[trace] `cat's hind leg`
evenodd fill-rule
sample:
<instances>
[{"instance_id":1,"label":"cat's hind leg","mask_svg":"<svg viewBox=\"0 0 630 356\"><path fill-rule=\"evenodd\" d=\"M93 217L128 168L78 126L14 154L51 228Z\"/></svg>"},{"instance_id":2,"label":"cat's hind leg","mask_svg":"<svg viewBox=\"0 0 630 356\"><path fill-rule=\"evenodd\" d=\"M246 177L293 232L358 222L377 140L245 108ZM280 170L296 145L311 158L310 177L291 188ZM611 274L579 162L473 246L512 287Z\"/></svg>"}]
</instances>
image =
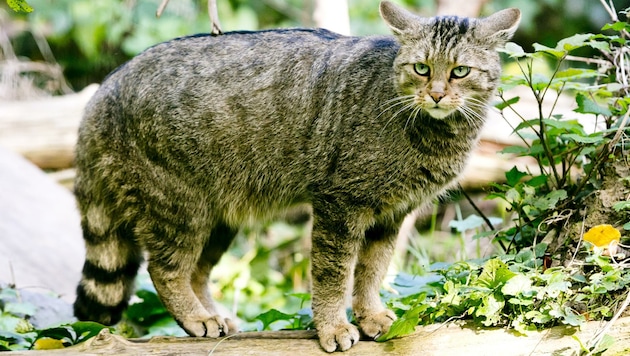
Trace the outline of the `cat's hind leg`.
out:
<instances>
[{"instance_id":1,"label":"cat's hind leg","mask_svg":"<svg viewBox=\"0 0 630 356\"><path fill-rule=\"evenodd\" d=\"M204 337L218 337L224 335L229 328L225 320L217 314L210 313L197 296L192 286L192 280L203 252L205 244L208 239L208 231L183 224L169 224L167 219L155 219L151 221L144 221L143 233L148 235L143 237L148 253L148 271L158 294L163 304L182 328L191 336Z\"/></svg>"},{"instance_id":2,"label":"cat's hind leg","mask_svg":"<svg viewBox=\"0 0 630 356\"><path fill-rule=\"evenodd\" d=\"M353 309L355 317L359 324L361 331L367 336L375 339L389 330L396 317L394 313L383 306L379 294L381 284L386 274L394 249L398 229L386 227L385 225L376 225L366 231L365 236L365 241L360 250L355 268L353 296Z\"/></svg>"},{"instance_id":3,"label":"cat's hind leg","mask_svg":"<svg viewBox=\"0 0 630 356\"><path fill-rule=\"evenodd\" d=\"M212 230L210 234L210 239L206 243L202 254L192 275L191 284L194 293L208 312L212 315L219 315L219 314L209 290L209 279L212 268L218 263L222 255L228 248L238 231L238 230L230 227L224 224L217 224ZM237 326L230 318L224 318L224 323L228 328L223 330L223 334L231 334L239 331Z\"/></svg>"}]
</instances>

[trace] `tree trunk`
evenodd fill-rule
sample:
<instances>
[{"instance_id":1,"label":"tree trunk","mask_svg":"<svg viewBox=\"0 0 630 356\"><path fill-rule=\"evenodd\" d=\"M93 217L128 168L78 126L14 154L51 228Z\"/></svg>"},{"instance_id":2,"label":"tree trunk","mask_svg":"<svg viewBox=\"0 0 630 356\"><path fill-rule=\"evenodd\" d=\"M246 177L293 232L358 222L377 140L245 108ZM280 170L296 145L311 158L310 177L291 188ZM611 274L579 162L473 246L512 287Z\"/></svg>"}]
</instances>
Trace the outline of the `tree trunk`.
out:
<instances>
[{"instance_id":1,"label":"tree trunk","mask_svg":"<svg viewBox=\"0 0 630 356\"><path fill-rule=\"evenodd\" d=\"M436 0L437 4L437 16L449 15L453 15L465 17L478 17L481 11L482 6L489 0L468 0L464 1L460 0Z\"/></svg>"}]
</instances>

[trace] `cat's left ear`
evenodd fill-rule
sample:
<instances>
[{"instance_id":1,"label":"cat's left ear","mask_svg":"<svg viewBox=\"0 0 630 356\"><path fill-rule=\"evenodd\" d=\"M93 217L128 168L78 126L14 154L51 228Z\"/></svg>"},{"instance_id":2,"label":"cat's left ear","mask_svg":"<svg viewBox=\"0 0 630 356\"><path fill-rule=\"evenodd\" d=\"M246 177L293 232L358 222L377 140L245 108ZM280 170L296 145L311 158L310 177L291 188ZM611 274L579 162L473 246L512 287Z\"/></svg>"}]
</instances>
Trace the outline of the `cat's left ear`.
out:
<instances>
[{"instance_id":1,"label":"cat's left ear","mask_svg":"<svg viewBox=\"0 0 630 356\"><path fill-rule=\"evenodd\" d=\"M519 9L513 8L509 8L495 13L488 17L479 20L477 27L475 30L475 37L496 47L501 46L511 39L519 24L521 17L521 13Z\"/></svg>"}]
</instances>

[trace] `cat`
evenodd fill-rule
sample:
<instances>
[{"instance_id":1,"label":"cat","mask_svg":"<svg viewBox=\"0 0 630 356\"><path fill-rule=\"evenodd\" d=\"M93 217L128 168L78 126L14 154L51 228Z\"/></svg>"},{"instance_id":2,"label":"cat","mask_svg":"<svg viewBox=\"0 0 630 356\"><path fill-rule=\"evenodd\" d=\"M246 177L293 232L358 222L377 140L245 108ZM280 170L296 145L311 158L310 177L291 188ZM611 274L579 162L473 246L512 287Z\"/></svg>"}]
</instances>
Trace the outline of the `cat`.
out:
<instances>
[{"instance_id":1,"label":"cat","mask_svg":"<svg viewBox=\"0 0 630 356\"><path fill-rule=\"evenodd\" d=\"M345 294L348 282L354 275L352 308L361 333L373 339L387 332L397 316L383 306L379 294L401 222L409 212L432 201L454 185L476 143L486 115L486 107L499 81L501 69L497 49L511 38L520 20L519 9L502 10L484 19L449 17L423 18L384 0L380 5L381 17L393 32L393 36L348 37L320 29L285 29L188 36L155 45L112 72L104 81L87 106L80 128L76 156L76 192L87 253L74 307L76 317L108 324L117 323L128 302L137 270L146 252L149 272L162 303L190 336L218 337L238 331L234 322L219 315L208 289L209 274L242 226L270 218L296 204L309 203L312 211L312 310L320 344L325 351L347 350L359 341L359 329L348 321L345 310Z\"/></svg>"}]
</instances>

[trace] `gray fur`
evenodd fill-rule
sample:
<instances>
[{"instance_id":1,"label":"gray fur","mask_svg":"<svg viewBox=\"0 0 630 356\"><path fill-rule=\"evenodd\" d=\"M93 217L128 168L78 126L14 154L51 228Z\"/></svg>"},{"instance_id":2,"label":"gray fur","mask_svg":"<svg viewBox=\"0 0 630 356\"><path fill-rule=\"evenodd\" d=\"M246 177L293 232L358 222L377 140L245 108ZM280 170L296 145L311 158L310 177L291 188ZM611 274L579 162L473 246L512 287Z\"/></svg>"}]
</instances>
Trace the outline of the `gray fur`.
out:
<instances>
[{"instance_id":1,"label":"gray fur","mask_svg":"<svg viewBox=\"0 0 630 356\"><path fill-rule=\"evenodd\" d=\"M208 275L242 225L273 217L295 204L310 203L313 214L312 249L313 313L321 344L326 351L346 350L359 340L358 330L346 320L344 297L349 274L354 273L353 309L361 330L372 338L386 332L396 316L379 301L379 286L386 272L401 221L411 210L430 202L456 182L483 125L487 103L497 84L501 69L495 49L507 40L519 22L518 10L504 10L485 20L453 18L419 18L388 2L381 3L381 14L396 36L346 37L323 30L294 29L193 36L172 40L150 48L113 72L104 82L88 105L79 133L76 188L88 253L74 313L81 318L114 323L125 308L142 250L148 252L149 272L162 301L189 335L215 337L236 331L232 322L218 315L207 289ZM461 79L450 78L451 71L458 65L472 66L471 74ZM413 64L420 61L431 67L431 77L414 74Z\"/></svg>"}]
</instances>

